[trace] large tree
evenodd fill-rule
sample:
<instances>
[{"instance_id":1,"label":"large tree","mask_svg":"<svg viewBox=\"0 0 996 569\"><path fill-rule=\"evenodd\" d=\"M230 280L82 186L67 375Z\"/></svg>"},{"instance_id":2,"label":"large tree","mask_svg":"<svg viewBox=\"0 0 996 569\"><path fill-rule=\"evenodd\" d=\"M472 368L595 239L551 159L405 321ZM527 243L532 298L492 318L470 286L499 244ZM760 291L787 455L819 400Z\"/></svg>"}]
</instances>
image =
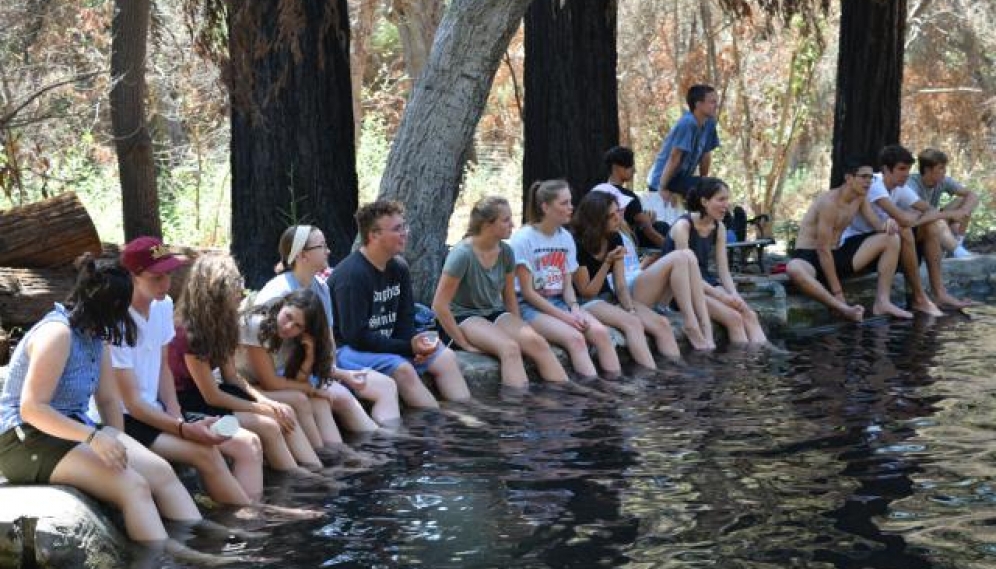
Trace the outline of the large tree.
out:
<instances>
[{"instance_id":1,"label":"large tree","mask_svg":"<svg viewBox=\"0 0 996 569\"><path fill-rule=\"evenodd\" d=\"M114 81L110 96L110 108L112 127L117 155L122 193L124 234L126 241L142 235L161 236L161 225L151 138L145 116L146 83L145 74L147 43L151 14L151 0L116 0L112 26L111 71Z\"/></svg>"},{"instance_id":2,"label":"large tree","mask_svg":"<svg viewBox=\"0 0 996 569\"><path fill-rule=\"evenodd\" d=\"M531 0L452 0L439 27L427 65L415 85L388 157L380 188L381 197L396 199L406 204L412 230L406 255L410 261L416 297L419 301L429 303L444 259L447 227L457 195L467 152L471 145L476 126L485 107L497 67Z\"/></svg>"},{"instance_id":3,"label":"large tree","mask_svg":"<svg viewBox=\"0 0 996 569\"><path fill-rule=\"evenodd\" d=\"M280 233L291 223L309 223L323 229L335 262L348 254L356 232L354 217L358 198L349 65L349 28L346 0L263 0L232 3L229 18L230 90L232 101L232 248L250 287L258 287L272 276Z\"/></svg>"},{"instance_id":4,"label":"large tree","mask_svg":"<svg viewBox=\"0 0 996 569\"><path fill-rule=\"evenodd\" d=\"M567 178L577 199L596 184L605 180L606 172L601 160L602 153L619 142L616 66L616 0L534 0L525 17L524 131L523 181L525 190L533 181L552 178Z\"/></svg>"},{"instance_id":5,"label":"large tree","mask_svg":"<svg viewBox=\"0 0 996 569\"><path fill-rule=\"evenodd\" d=\"M845 161L850 157L873 159L884 145L900 142L901 99L907 0L842 0L833 141L832 156L831 186L842 184Z\"/></svg>"}]
</instances>

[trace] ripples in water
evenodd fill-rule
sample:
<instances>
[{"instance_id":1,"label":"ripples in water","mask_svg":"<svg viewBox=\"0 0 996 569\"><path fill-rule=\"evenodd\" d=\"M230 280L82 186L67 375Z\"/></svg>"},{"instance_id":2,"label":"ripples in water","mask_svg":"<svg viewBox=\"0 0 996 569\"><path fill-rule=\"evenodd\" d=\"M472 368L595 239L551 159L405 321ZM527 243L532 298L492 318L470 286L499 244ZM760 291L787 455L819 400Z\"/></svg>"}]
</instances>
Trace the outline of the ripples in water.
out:
<instances>
[{"instance_id":1,"label":"ripples in water","mask_svg":"<svg viewBox=\"0 0 996 569\"><path fill-rule=\"evenodd\" d=\"M595 383L592 388L616 395L608 402L536 386L529 396L508 400L494 394L480 396L485 408L453 407L479 421L461 421L457 415L423 412L408 414L404 435L359 441L357 447L386 461L370 470L339 476L346 487L333 495L281 481L266 489L272 503L325 508L329 515L317 521L264 524L268 539L246 544L258 567L424 567L829 568L963 568L996 566L996 489L993 436L996 419L996 389L992 385L996 308L983 306L935 321L885 322L826 330L785 340L786 354L732 350L688 357L684 365L651 377L628 380L624 388ZM200 542L201 548L219 550L218 544Z\"/></svg>"}]
</instances>

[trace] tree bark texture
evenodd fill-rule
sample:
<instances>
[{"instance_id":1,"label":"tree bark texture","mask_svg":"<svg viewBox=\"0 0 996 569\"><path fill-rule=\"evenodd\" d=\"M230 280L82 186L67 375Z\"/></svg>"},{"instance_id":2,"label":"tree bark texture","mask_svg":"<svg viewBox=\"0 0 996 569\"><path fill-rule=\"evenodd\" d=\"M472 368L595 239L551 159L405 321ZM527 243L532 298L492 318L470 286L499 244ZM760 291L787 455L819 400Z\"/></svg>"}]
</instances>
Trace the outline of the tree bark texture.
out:
<instances>
[{"instance_id":1,"label":"tree bark texture","mask_svg":"<svg viewBox=\"0 0 996 569\"><path fill-rule=\"evenodd\" d=\"M847 159L853 157L869 160L877 166L877 155L882 146L900 142L901 103L907 0L842 0L832 156L831 186L835 187L843 183L843 172Z\"/></svg>"},{"instance_id":2,"label":"tree bark texture","mask_svg":"<svg viewBox=\"0 0 996 569\"><path fill-rule=\"evenodd\" d=\"M535 0L525 16L524 131L523 185L525 191L536 180L566 178L577 200L598 183L605 181L607 172L601 158L604 152L619 142L616 65L616 20L617 6L615 0Z\"/></svg>"},{"instance_id":3,"label":"tree bark texture","mask_svg":"<svg viewBox=\"0 0 996 569\"><path fill-rule=\"evenodd\" d=\"M417 79L427 63L435 35L443 15L444 6L442 0L392 0L391 5L390 18L397 28L401 42L406 72L413 84Z\"/></svg>"},{"instance_id":4,"label":"tree bark texture","mask_svg":"<svg viewBox=\"0 0 996 569\"><path fill-rule=\"evenodd\" d=\"M111 71L114 81L110 96L112 130L117 154L122 195L124 231L126 241L142 235L161 236L161 229L152 142L145 116L145 102L146 92L145 71L147 43L151 14L151 0L116 0L112 26Z\"/></svg>"},{"instance_id":5,"label":"tree bark texture","mask_svg":"<svg viewBox=\"0 0 996 569\"><path fill-rule=\"evenodd\" d=\"M49 199L0 212L0 266L13 267L50 267L72 263L79 255L88 252L98 256L101 251L101 243L92 220L75 193L68 192Z\"/></svg>"},{"instance_id":6,"label":"tree bark texture","mask_svg":"<svg viewBox=\"0 0 996 569\"><path fill-rule=\"evenodd\" d=\"M497 67L531 0L453 0L449 5L437 32L432 51L424 71L416 82L388 157L381 183L380 197L402 201L408 209L407 219L412 227L406 255L410 262L417 301L430 303L444 258L447 227L458 192L467 150L471 146L475 129L485 107Z\"/></svg>"},{"instance_id":7,"label":"tree bark texture","mask_svg":"<svg viewBox=\"0 0 996 569\"><path fill-rule=\"evenodd\" d=\"M64 301L75 283L77 272L72 266L65 265L57 268L33 269L21 269L0 267L0 320L8 330L14 327L27 328L36 322L53 307L53 303Z\"/></svg>"},{"instance_id":8,"label":"tree bark texture","mask_svg":"<svg viewBox=\"0 0 996 569\"><path fill-rule=\"evenodd\" d=\"M324 233L335 263L348 253L356 233L354 216L358 199L349 61L349 26L346 0L263 0L235 3L229 22L230 32L232 116L232 251L250 287L257 288L274 275L279 237L288 226L299 222L318 226Z\"/></svg>"}]
</instances>

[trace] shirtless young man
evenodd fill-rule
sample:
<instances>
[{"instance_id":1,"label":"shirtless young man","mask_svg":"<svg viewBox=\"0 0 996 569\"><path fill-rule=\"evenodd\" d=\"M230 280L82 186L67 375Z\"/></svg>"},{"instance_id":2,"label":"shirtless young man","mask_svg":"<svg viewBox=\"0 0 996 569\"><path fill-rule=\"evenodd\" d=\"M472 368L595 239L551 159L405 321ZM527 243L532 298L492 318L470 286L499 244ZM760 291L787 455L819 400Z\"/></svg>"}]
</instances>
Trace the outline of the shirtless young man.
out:
<instances>
[{"instance_id":1,"label":"shirtless young man","mask_svg":"<svg viewBox=\"0 0 996 569\"><path fill-rule=\"evenodd\" d=\"M894 305L890 299L892 283L899 257L901 244L896 223L893 219L880 220L873 211L869 202L865 199L872 180L872 167L856 163L847 167L844 184L817 197L804 216L801 222L795 250L787 267L787 273L791 279L804 293L842 314L845 318L857 322L863 320L864 306L847 304L843 291L840 278L861 273L877 259L876 270L878 274L877 290L873 310L875 315L886 314L900 318L912 318L912 314ZM849 238L837 247L841 234L859 213L876 231Z\"/></svg>"}]
</instances>

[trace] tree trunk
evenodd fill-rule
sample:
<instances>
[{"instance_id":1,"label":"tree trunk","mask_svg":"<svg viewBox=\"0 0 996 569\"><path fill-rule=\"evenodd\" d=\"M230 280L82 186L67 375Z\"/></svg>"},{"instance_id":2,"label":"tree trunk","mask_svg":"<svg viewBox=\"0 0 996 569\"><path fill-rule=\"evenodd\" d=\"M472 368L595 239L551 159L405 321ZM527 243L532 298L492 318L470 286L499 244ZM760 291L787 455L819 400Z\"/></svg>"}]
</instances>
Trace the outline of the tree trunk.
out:
<instances>
[{"instance_id":1,"label":"tree trunk","mask_svg":"<svg viewBox=\"0 0 996 569\"><path fill-rule=\"evenodd\" d=\"M145 109L146 84L145 79L146 47L151 15L151 0L116 0L112 28L111 73L115 80L110 96L112 128L117 154L122 195L124 231L126 241L142 235L162 236L151 138L146 124Z\"/></svg>"},{"instance_id":2,"label":"tree trunk","mask_svg":"<svg viewBox=\"0 0 996 569\"><path fill-rule=\"evenodd\" d=\"M434 38L442 17L444 6L442 0L392 0L390 18L397 28L401 42L406 72L414 85L427 62L432 48Z\"/></svg>"},{"instance_id":3,"label":"tree trunk","mask_svg":"<svg viewBox=\"0 0 996 569\"><path fill-rule=\"evenodd\" d=\"M525 77L523 184L524 190L536 180L564 177L570 184L577 200L596 184L605 181L607 173L601 159L605 151L619 142L616 66L616 2L612 0L535 0L527 12L525 22Z\"/></svg>"},{"instance_id":4,"label":"tree trunk","mask_svg":"<svg viewBox=\"0 0 996 569\"><path fill-rule=\"evenodd\" d=\"M378 0L349 0L350 13L355 15L355 21L352 26L353 31L351 45L350 71L353 108L354 134L354 141L358 145L363 121L362 94L363 84L368 56L368 51L378 5Z\"/></svg>"},{"instance_id":5,"label":"tree trunk","mask_svg":"<svg viewBox=\"0 0 996 569\"><path fill-rule=\"evenodd\" d=\"M358 198L349 63L349 28L346 0L262 0L235 3L229 21L230 32L232 120L232 251L250 287L257 288L272 276L280 234L291 224L308 223L323 229L335 263L349 253L355 233L354 215Z\"/></svg>"},{"instance_id":6,"label":"tree trunk","mask_svg":"<svg viewBox=\"0 0 996 569\"><path fill-rule=\"evenodd\" d=\"M858 157L874 162L880 149L885 145L900 142L901 96L907 0L842 0L832 156L831 187L843 183L844 164L849 157Z\"/></svg>"},{"instance_id":7,"label":"tree trunk","mask_svg":"<svg viewBox=\"0 0 996 569\"><path fill-rule=\"evenodd\" d=\"M70 263L87 251L99 256L101 250L101 243L92 220L74 192L68 192L46 200L0 212L0 266L15 267L51 267Z\"/></svg>"},{"instance_id":8,"label":"tree trunk","mask_svg":"<svg viewBox=\"0 0 996 569\"><path fill-rule=\"evenodd\" d=\"M426 68L415 85L387 160L380 190L381 197L399 200L408 208L407 219L412 227L406 255L410 261L416 298L419 302L430 303L444 258L447 226L456 199L467 150L471 144L476 126L485 107L497 67L531 0L454 0L449 6L439 27Z\"/></svg>"}]
</instances>

